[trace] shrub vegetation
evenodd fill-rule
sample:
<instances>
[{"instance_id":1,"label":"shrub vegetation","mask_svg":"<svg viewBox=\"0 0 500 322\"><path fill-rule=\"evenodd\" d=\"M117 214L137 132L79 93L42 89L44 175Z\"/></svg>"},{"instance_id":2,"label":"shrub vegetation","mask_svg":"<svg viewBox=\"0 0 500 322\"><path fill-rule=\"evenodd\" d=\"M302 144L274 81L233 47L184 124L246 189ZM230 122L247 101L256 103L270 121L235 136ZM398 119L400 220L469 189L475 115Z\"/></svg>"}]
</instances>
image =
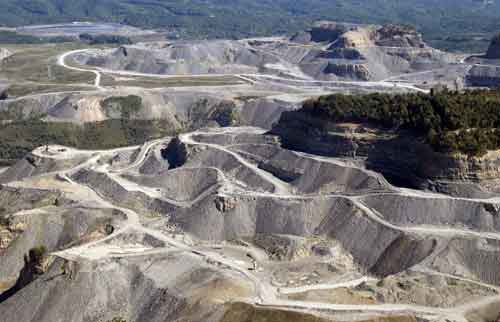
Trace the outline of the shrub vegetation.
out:
<instances>
[{"instance_id":1,"label":"shrub vegetation","mask_svg":"<svg viewBox=\"0 0 500 322\"><path fill-rule=\"evenodd\" d=\"M0 126L0 160L15 160L23 157L37 147L49 144L59 144L84 149L107 149L125 146L141 144L148 140L173 134L177 131L167 120L143 120L113 119L100 122L88 123L81 125L59 122L44 122L40 120L30 120L16 121Z\"/></svg>"},{"instance_id":2,"label":"shrub vegetation","mask_svg":"<svg viewBox=\"0 0 500 322\"><path fill-rule=\"evenodd\" d=\"M436 151L450 153L460 152L472 156L482 156L489 150L495 150L500 148L500 90L473 90L463 92L449 91L427 94L386 94L350 95L336 94L309 101L304 104L302 111L315 116L324 117L332 121L341 122L365 122L395 130L396 132L409 131L424 138Z\"/></svg>"}]
</instances>

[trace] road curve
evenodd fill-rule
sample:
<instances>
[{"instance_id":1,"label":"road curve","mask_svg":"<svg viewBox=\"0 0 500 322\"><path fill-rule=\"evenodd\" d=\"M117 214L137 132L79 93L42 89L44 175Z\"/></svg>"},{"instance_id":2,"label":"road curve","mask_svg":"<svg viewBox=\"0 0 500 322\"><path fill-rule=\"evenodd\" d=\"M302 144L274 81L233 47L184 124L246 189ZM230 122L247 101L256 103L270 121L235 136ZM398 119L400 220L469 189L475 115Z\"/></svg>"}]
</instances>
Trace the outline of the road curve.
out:
<instances>
[{"instance_id":1,"label":"road curve","mask_svg":"<svg viewBox=\"0 0 500 322\"><path fill-rule=\"evenodd\" d=\"M101 74L99 71L95 70L80 68L69 65L66 64L66 58L67 58L72 55L85 52L88 50L86 49L82 49L78 50L75 50L67 52L63 54L58 57L57 64L68 69L81 72L89 72L94 73L96 77L95 76L94 86L99 90L105 90L105 88L100 85L101 81Z\"/></svg>"},{"instance_id":2,"label":"road curve","mask_svg":"<svg viewBox=\"0 0 500 322\"><path fill-rule=\"evenodd\" d=\"M266 80L286 82L290 82L302 85L312 85L317 84L321 86L326 85L346 85L364 87L371 87L394 88L404 89L424 93L428 93L429 91L418 87L410 83L404 84L396 82L391 82L386 80L376 81L328 81L285 78L270 74L200 74L178 75L153 74L119 70L113 70L97 67L94 69L87 69L70 66L65 63L66 58L74 54L87 52L91 49L80 49L67 52L60 56L59 55L58 64L66 68L78 71L89 72L93 72L96 76L94 86L101 90L105 89L100 85L102 73L119 75L124 76L149 77L167 79L172 79L186 77L235 77L247 83L254 84L263 79Z\"/></svg>"},{"instance_id":3,"label":"road curve","mask_svg":"<svg viewBox=\"0 0 500 322\"><path fill-rule=\"evenodd\" d=\"M265 279L259 277L258 272L250 271L243 265L232 259L215 252L188 245L178 240L173 238L161 231L144 227L141 221L140 215L133 210L118 206L100 196L92 187L81 184L72 179L73 175L83 167L98 168L105 173L109 172L108 168L98 164L98 160L110 151L88 152L89 160L71 169L59 172L59 177L67 181L77 189L88 191L99 207L116 209L128 216L123 226L112 234L102 239L80 246L53 253L53 255L72 260L108 258L118 255L123 256L135 256L166 251L182 251L209 261L220 264L240 275L254 285L255 293L255 298L245 299L250 303L261 306L294 310L369 312L396 313L409 313L421 316L430 315L437 317L444 317L456 321L465 321L464 314L483 305L498 300L498 296L482 299L464 306L451 308L440 308L407 304L346 305L318 302L295 301L280 297L280 295L299 292L340 287L353 287L368 280L368 277L334 284L321 284L292 289L284 289L280 290ZM204 132L199 131L179 136L181 141L187 144L204 145L233 155L240 163L276 187L276 192L265 195L283 198L288 198L290 194L288 187L274 177L225 147L214 143L202 143L195 140L195 135L199 134L250 133L261 133L257 128L227 128ZM103 243L119 235L134 231L148 234L170 245L169 249L157 250L124 247L122 249ZM416 232L420 229L400 227L391 224L382 219L378 214L367 207L354 197L350 196L337 196L349 199L366 213L367 217L393 229ZM114 171L119 173L138 166L146 160L149 153L159 141L152 141L143 145L136 159L128 166ZM421 228L422 233L440 234L457 233L457 231L445 229L438 227ZM69 150L61 153L83 153L76 150ZM491 237L478 232L476 237ZM58 157L49 154L43 157ZM43 154L41 150L36 152ZM303 198L306 196L294 196Z\"/></svg>"}]
</instances>

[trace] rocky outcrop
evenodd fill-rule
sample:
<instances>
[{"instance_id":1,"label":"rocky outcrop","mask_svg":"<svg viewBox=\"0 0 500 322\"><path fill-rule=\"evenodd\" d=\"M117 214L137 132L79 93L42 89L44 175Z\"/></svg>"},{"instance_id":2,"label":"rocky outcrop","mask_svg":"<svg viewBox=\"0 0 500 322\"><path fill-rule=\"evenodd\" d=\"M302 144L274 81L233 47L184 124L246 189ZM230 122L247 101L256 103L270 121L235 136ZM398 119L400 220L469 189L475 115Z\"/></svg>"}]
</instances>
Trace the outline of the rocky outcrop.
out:
<instances>
[{"instance_id":1,"label":"rocky outcrop","mask_svg":"<svg viewBox=\"0 0 500 322\"><path fill-rule=\"evenodd\" d=\"M402 47L425 48L426 46L421 34L417 32L414 27L406 25L400 25L388 24L383 26L369 25L352 25L340 24L332 22L323 22L315 26L310 32L310 41L319 42L334 42L332 48L352 48L372 46L393 47ZM301 40L307 39L302 36ZM299 38L291 38L293 40Z\"/></svg>"},{"instance_id":2,"label":"rocky outcrop","mask_svg":"<svg viewBox=\"0 0 500 322\"><path fill-rule=\"evenodd\" d=\"M483 56L474 56L468 57L466 61L473 65L468 71L465 78L466 85L473 87L484 87L495 88L500 85L500 65L499 61L500 57L500 34L498 34L492 39L486 54Z\"/></svg>"},{"instance_id":3,"label":"rocky outcrop","mask_svg":"<svg viewBox=\"0 0 500 322\"><path fill-rule=\"evenodd\" d=\"M7 249L12 242L26 229L26 225L21 222L13 222L7 218L3 217L0 217L0 254Z\"/></svg>"},{"instance_id":4,"label":"rocky outcrop","mask_svg":"<svg viewBox=\"0 0 500 322\"><path fill-rule=\"evenodd\" d=\"M367 66L363 64L344 64L328 63L328 64L324 71L325 74L333 74L337 76L352 79L356 79L366 81L370 80L370 72Z\"/></svg>"},{"instance_id":5,"label":"rocky outcrop","mask_svg":"<svg viewBox=\"0 0 500 322\"><path fill-rule=\"evenodd\" d=\"M219 196L214 200L217 210L223 213L229 212L231 210L235 209L236 207L237 200L236 199L232 197Z\"/></svg>"},{"instance_id":6,"label":"rocky outcrop","mask_svg":"<svg viewBox=\"0 0 500 322\"><path fill-rule=\"evenodd\" d=\"M14 286L8 290L0 294L0 303L4 302L19 291L26 286L31 283L46 272L49 264L49 259L46 255L46 248L42 246L31 249L28 253L24 255L24 266L20 273L18 278Z\"/></svg>"},{"instance_id":7,"label":"rocky outcrop","mask_svg":"<svg viewBox=\"0 0 500 322\"><path fill-rule=\"evenodd\" d=\"M399 47L409 47L422 48L427 47L423 40L422 35L418 33L414 27L405 25L397 25L389 24L384 26L377 30L375 37L375 41L376 45L380 46Z\"/></svg>"},{"instance_id":8,"label":"rocky outcrop","mask_svg":"<svg viewBox=\"0 0 500 322\"><path fill-rule=\"evenodd\" d=\"M5 100L8 96L7 92L9 84L4 80L0 80L0 101L3 100ZM8 50L3 48L0 48L0 63L5 59L11 56L12 54L13 53Z\"/></svg>"},{"instance_id":9,"label":"rocky outcrop","mask_svg":"<svg viewBox=\"0 0 500 322\"><path fill-rule=\"evenodd\" d=\"M292 42L315 45L319 43L324 45L321 50L312 51L300 61L300 66L303 72L317 79L330 80L342 79L363 81L385 79L395 75L439 68L457 60L453 56L427 46L422 37L413 27L404 25L366 25L344 24L332 22L320 22L307 32L298 34L291 38Z\"/></svg>"},{"instance_id":10,"label":"rocky outcrop","mask_svg":"<svg viewBox=\"0 0 500 322\"><path fill-rule=\"evenodd\" d=\"M486 65L476 65L471 68L466 76L466 83L468 86L479 87L498 87L500 84L500 66Z\"/></svg>"},{"instance_id":11,"label":"rocky outcrop","mask_svg":"<svg viewBox=\"0 0 500 322\"><path fill-rule=\"evenodd\" d=\"M266 73L293 78L303 78L304 74L317 80L337 80L338 78L348 80L383 80L395 75L439 68L456 60L455 55L448 55L426 46L420 34L413 27L396 25L367 25L320 21L310 29L296 34L288 40L280 38L261 40L248 40L232 41L228 40L184 41L165 43L153 43L129 45L112 50L99 50L76 54L72 57L80 63L115 70L127 70L136 72L175 75L226 74L247 74ZM370 73L355 71L361 65Z\"/></svg>"},{"instance_id":12,"label":"rocky outcrop","mask_svg":"<svg viewBox=\"0 0 500 322\"><path fill-rule=\"evenodd\" d=\"M359 27L348 31L341 35L336 42L334 46L338 48L352 48L373 46L373 41L376 34L373 26L363 28Z\"/></svg>"},{"instance_id":13,"label":"rocky outcrop","mask_svg":"<svg viewBox=\"0 0 500 322\"><path fill-rule=\"evenodd\" d=\"M401 25L389 24L382 26L343 23L328 21L319 21L308 31L298 33L291 38L291 41L300 43L321 42L337 42L336 47L346 48L353 47L359 47L371 45L397 47L409 47L422 48L426 46L421 35L414 27L407 25Z\"/></svg>"},{"instance_id":14,"label":"rocky outcrop","mask_svg":"<svg viewBox=\"0 0 500 322\"><path fill-rule=\"evenodd\" d=\"M495 193L499 192L495 185L500 181L500 152L490 152L482 157L470 157L463 155L451 155L436 152L420 138L414 136L410 133L395 133L390 130L376 127L366 124L340 124L313 117L300 111L283 113L282 117L270 133L279 136L284 147L316 154L338 157L354 157L364 161L367 167L383 174L395 184L410 187L432 189L458 195L472 195L483 194L487 191Z\"/></svg>"},{"instance_id":15,"label":"rocky outcrop","mask_svg":"<svg viewBox=\"0 0 500 322\"><path fill-rule=\"evenodd\" d=\"M292 37L292 41L298 43L321 42L332 42L336 40L339 36L352 29L356 28L356 24L341 23L329 21L319 21L308 31L298 33Z\"/></svg>"},{"instance_id":16,"label":"rocky outcrop","mask_svg":"<svg viewBox=\"0 0 500 322\"><path fill-rule=\"evenodd\" d=\"M497 34L491 41L491 42L486 54L486 58L493 59L500 59L500 34Z\"/></svg>"},{"instance_id":17,"label":"rocky outcrop","mask_svg":"<svg viewBox=\"0 0 500 322\"><path fill-rule=\"evenodd\" d=\"M362 53L357 50L353 48L337 48L333 44L328 50L328 51L321 54L321 57L327 59L337 59L358 60L365 60L366 58Z\"/></svg>"},{"instance_id":18,"label":"rocky outcrop","mask_svg":"<svg viewBox=\"0 0 500 322\"><path fill-rule=\"evenodd\" d=\"M257 246L265 250L266 252L272 260L283 261L297 260L298 259L307 257L311 255L311 247L307 238L284 235L269 235L257 234L253 241Z\"/></svg>"}]
</instances>

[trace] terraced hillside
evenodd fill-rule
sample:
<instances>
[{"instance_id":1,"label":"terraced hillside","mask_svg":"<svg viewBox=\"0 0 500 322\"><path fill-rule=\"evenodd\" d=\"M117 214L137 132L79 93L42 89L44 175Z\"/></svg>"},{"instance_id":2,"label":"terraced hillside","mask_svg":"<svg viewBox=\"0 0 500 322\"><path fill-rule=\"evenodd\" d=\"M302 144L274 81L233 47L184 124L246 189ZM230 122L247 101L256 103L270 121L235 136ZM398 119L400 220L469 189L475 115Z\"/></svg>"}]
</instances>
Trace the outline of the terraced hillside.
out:
<instances>
[{"instance_id":1,"label":"terraced hillside","mask_svg":"<svg viewBox=\"0 0 500 322\"><path fill-rule=\"evenodd\" d=\"M207 321L261 321L381 321L439 321L492 321L500 315L499 232L497 221L500 198L485 194L474 199L399 188L390 184L379 174L368 170L355 158L319 157L282 148L275 137L258 128L248 126L201 130L148 142L143 145L109 150L81 150L53 145L37 149L24 159L0 174L1 213L0 286L0 321L107 321L119 317L127 321ZM23 260L23 253L31 253Z\"/></svg>"},{"instance_id":2,"label":"terraced hillside","mask_svg":"<svg viewBox=\"0 0 500 322\"><path fill-rule=\"evenodd\" d=\"M481 57L447 53L430 47L414 27L397 25L369 25L321 21L294 36L235 40L165 41L113 47L76 44L6 45L0 67L0 322L218 322L255 321L492 322L500 318L500 191L498 90L470 90L469 77Z\"/></svg>"},{"instance_id":3,"label":"terraced hillside","mask_svg":"<svg viewBox=\"0 0 500 322\"><path fill-rule=\"evenodd\" d=\"M252 79L263 74L269 74L276 77L286 77L298 81L329 81L333 80L376 81L384 80L399 74L425 72L448 67L453 75L460 75L459 66L450 66L458 63L458 57L429 47L415 29L407 26L391 25L366 25L339 23L328 21L321 21L316 23L312 29L298 33L289 39L285 37L276 37L264 39L246 39L238 41L219 40L197 41L159 42L124 46L114 49L76 52L71 56L79 65L130 76L138 76L146 74L169 75L189 75L193 76L208 75L218 76L237 75Z\"/></svg>"},{"instance_id":4,"label":"terraced hillside","mask_svg":"<svg viewBox=\"0 0 500 322\"><path fill-rule=\"evenodd\" d=\"M381 26L320 22L312 29L298 34L290 39L281 37L239 40L155 42L112 48L96 45L84 49L82 44L8 45L0 69L1 82L0 113L1 128L0 159L1 164L10 164L38 146L46 144L59 144L88 149L100 149L139 144L149 140L207 126L250 125L270 129L284 111L296 109L308 98L330 93L403 92L409 91L424 92L437 83L455 84L456 78L463 77L468 65L459 62L459 56L442 52L427 46L413 28L389 25ZM400 81L401 75L424 75L426 79L414 82Z\"/></svg>"}]
</instances>

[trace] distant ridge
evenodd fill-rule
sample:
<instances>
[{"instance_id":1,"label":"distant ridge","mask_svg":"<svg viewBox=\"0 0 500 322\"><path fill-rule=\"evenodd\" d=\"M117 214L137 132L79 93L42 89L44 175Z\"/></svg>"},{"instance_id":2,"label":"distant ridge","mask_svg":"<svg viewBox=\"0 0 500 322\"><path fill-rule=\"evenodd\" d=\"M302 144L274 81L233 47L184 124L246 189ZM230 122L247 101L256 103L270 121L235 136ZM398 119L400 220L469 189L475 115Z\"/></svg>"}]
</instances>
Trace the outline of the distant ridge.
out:
<instances>
[{"instance_id":1,"label":"distant ridge","mask_svg":"<svg viewBox=\"0 0 500 322\"><path fill-rule=\"evenodd\" d=\"M51 0L5 0L0 2L0 25L8 26L79 21L95 21L118 22L141 27L156 28L173 28L179 30L182 36L201 38L239 38L250 36L292 33L303 29L314 21L323 19L361 23L407 23L415 25L433 45L441 48L460 49L464 47L482 46L485 50L491 36L490 31L500 29L498 18L500 7L496 0L403 0L364 0L360 1L336 0L236 0L232 1L198 0L179 1L169 0L137 0L133 1L117 0L75 0L71 1Z\"/></svg>"}]
</instances>

